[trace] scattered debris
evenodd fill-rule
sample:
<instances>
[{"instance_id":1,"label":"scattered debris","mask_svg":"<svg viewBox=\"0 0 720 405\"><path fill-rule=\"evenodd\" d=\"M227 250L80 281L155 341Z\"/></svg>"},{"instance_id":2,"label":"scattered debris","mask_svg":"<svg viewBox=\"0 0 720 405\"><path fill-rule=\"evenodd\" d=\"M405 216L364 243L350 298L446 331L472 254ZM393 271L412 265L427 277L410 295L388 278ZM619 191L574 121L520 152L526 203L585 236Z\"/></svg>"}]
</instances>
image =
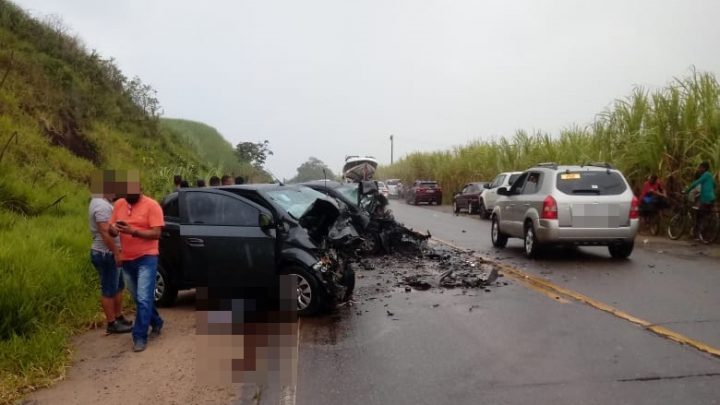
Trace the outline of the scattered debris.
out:
<instances>
[{"instance_id":1,"label":"scattered debris","mask_svg":"<svg viewBox=\"0 0 720 405\"><path fill-rule=\"evenodd\" d=\"M386 310L387 316L391 316L390 317L394 316L394 313L388 310Z\"/></svg>"}]
</instances>

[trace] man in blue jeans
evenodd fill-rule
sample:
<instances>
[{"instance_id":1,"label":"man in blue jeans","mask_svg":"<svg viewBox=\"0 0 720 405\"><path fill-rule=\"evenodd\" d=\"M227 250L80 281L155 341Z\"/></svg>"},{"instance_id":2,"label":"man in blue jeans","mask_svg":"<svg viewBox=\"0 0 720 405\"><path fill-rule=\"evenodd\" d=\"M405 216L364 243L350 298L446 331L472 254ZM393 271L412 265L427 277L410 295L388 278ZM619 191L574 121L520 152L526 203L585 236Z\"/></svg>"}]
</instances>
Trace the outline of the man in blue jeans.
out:
<instances>
[{"instance_id":1,"label":"man in blue jeans","mask_svg":"<svg viewBox=\"0 0 720 405\"><path fill-rule=\"evenodd\" d=\"M107 325L106 330L107 334L126 333L131 331L132 322L125 319L122 313L122 306L124 283L121 266L119 240L109 235L109 222L112 215L113 208L110 201L115 198L112 188L112 177L114 173L110 171L99 171L93 174L91 187L92 197L89 205L88 218L90 231L93 238L90 255L91 261L98 272L101 286L101 302Z\"/></svg>"},{"instance_id":2,"label":"man in blue jeans","mask_svg":"<svg viewBox=\"0 0 720 405\"><path fill-rule=\"evenodd\" d=\"M149 337L156 337L160 335L164 322L155 308L154 299L161 230L164 225L163 213L161 207L155 200L143 195L140 188L139 175L138 171L128 171L123 198L118 199L115 204L110 224L111 234L120 235L122 264L127 276L128 285L133 295L137 311L132 332L134 345L133 350L138 353L146 349L148 337L148 328L152 328Z\"/></svg>"}]
</instances>

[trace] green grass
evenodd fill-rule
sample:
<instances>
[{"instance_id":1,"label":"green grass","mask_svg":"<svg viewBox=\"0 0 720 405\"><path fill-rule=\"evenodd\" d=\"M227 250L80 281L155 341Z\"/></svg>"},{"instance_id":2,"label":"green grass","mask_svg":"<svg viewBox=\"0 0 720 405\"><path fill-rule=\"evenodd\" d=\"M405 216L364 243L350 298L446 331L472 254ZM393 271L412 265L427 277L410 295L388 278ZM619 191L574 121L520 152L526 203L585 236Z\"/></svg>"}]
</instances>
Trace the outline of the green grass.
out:
<instances>
[{"instance_id":1,"label":"green grass","mask_svg":"<svg viewBox=\"0 0 720 405\"><path fill-rule=\"evenodd\" d=\"M7 72L7 79L0 89L0 403L13 403L25 392L51 383L62 375L69 359L68 342L71 335L101 321L98 278L89 261L90 236L87 223L88 185L92 172L98 168L119 169L140 168L144 193L158 199L172 189L172 176L177 173L191 179L206 175L218 167L214 155L219 149L205 151L211 144L192 142L187 133L180 133L137 103L137 99L153 95L125 77L112 62L84 49L80 42L28 17L24 12L6 0L0 0L0 81ZM233 148L226 141L223 156L229 159ZM222 144L215 133L213 143Z\"/></svg>"},{"instance_id":2,"label":"green grass","mask_svg":"<svg viewBox=\"0 0 720 405\"><path fill-rule=\"evenodd\" d=\"M402 178L407 185L417 179L435 179L448 191L444 195L445 202L452 200L452 192L460 190L466 182L490 180L501 171L522 170L541 162L554 162L562 164L576 164L602 161L612 163L624 172L637 192L649 174L658 174L671 191L678 191L689 182L696 167L703 160L709 161L715 174L720 168L720 87L714 75L693 71L684 78L674 80L663 88L651 91L636 87L629 96L618 100L586 127L573 126L555 135L540 132L532 134L520 130L513 136L490 141L479 140L445 151L410 154L390 166L383 166L378 169L378 178Z\"/></svg>"},{"instance_id":3,"label":"green grass","mask_svg":"<svg viewBox=\"0 0 720 405\"><path fill-rule=\"evenodd\" d=\"M197 173L198 178L208 181L211 176L220 176L227 174L234 177L239 176L256 181L268 181L267 174L258 170L248 163L240 163L234 152L234 146L229 142L214 128L203 123L180 119L163 118L160 122L161 126L180 135L183 139L199 152L202 159L208 163L209 169L203 172ZM192 181L197 179L192 177L186 177Z\"/></svg>"}]
</instances>

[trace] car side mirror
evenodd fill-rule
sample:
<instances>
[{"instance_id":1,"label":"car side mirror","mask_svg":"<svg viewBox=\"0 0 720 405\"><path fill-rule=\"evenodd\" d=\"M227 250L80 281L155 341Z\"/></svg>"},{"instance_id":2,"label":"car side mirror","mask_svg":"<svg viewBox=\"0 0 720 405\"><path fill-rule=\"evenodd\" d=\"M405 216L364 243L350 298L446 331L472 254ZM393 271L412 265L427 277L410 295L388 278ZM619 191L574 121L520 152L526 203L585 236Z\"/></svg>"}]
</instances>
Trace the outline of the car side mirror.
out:
<instances>
[{"instance_id":1,"label":"car side mirror","mask_svg":"<svg viewBox=\"0 0 720 405\"><path fill-rule=\"evenodd\" d=\"M497 190L497 194L500 195L504 196L508 196L511 194L509 190L506 187L502 187Z\"/></svg>"},{"instance_id":2,"label":"car side mirror","mask_svg":"<svg viewBox=\"0 0 720 405\"><path fill-rule=\"evenodd\" d=\"M262 211L259 215L259 227L262 229L268 229L272 228L275 224L275 222L273 218L270 214L263 212Z\"/></svg>"}]
</instances>

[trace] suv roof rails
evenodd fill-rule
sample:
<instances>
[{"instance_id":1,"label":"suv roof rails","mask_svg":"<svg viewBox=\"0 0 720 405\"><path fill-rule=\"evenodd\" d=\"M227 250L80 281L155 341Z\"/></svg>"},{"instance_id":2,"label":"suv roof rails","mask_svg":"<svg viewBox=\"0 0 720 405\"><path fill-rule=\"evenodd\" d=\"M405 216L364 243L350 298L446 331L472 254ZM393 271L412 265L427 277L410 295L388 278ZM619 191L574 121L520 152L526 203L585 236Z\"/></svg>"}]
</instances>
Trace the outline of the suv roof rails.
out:
<instances>
[{"instance_id":1,"label":"suv roof rails","mask_svg":"<svg viewBox=\"0 0 720 405\"><path fill-rule=\"evenodd\" d=\"M542 162L544 163L539 163L533 166L534 167L546 167L554 169L556 169L558 168L558 164L553 162Z\"/></svg>"},{"instance_id":2,"label":"suv roof rails","mask_svg":"<svg viewBox=\"0 0 720 405\"><path fill-rule=\"evenodd\" d=\"M599 167L607 169L614 169L616 168L612 165L606 162L593 162L585 164L582 166L588 166Z\"/></svg>"}]
</instances>

